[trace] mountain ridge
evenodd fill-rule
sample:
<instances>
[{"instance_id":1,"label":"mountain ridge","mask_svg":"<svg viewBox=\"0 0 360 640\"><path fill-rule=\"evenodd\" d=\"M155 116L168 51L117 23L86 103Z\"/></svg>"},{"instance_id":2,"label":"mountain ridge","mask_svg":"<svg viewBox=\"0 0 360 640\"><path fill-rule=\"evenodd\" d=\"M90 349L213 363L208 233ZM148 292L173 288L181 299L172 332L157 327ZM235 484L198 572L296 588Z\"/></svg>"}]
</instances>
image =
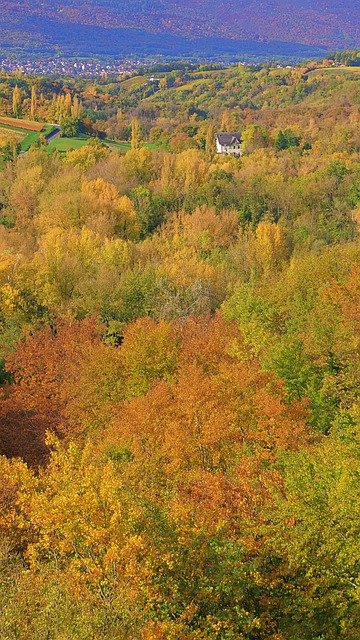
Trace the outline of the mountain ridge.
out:
<instances>
[{"instance_id":1,"label":"mountain ridge","mask_svg":"<svg viewBox=\"0 0 360 640\"><path fill-rule=\"evenodd\" d=\"M15 0L6 0L2 4L2 14L0 25L3 44L10 47L15 45L37 49L36 41L42 44L80 53L80 44L91 53L103 53L103 29L110 34L110 55L123 55L127 53L147 52L147 44L144 40L140 47L136 43L136 34L148 35L150 53L157 49L166 55L182 55L196 51L207 53L213 49L232 54L238 50L251 49L250 43L264 45L277 42L280 52L284 43L288 43L288 48L305 47L299 55L316 55L327 49L360 47L360 5L348 0L319 0L316 8L307 0L268 0L228 0L222 4L209 0L185 0L181 3L164 0L157 2L150 0L114 0L85 0L78 2L71 0L26 0L22 2ZM173 45L162 46L161 40L165 36L173 40ZM79 43L73 26L82 32ZM115 47L117 31L119 43ZM130 46L125 45L128 36ZM266 50L266 46L259 47Z\"/></svg>"}]
</instances>

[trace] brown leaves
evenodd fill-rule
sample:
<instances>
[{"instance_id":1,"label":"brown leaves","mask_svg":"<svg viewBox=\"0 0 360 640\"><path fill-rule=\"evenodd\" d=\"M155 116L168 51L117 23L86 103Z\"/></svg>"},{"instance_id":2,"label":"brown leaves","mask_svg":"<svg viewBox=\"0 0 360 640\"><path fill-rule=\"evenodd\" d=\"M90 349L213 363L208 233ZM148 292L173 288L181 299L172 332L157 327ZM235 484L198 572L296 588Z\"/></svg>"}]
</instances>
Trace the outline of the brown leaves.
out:
<instances>
[{"instance_id":1,"label":"brown leaves","mask_svg":"<svg viewBox=\"0 0 360 640\"><path fill-rule=\"evenodd\" d=\"M0 408L0 421L3 452L10 456L21 456L31 464L38 464L46 457L45 432L49 430L70 439L78 439L90 422L95 422L100 412L103 420L106 413L106 405L111 395L105 384L108 375L113 374L117 355L115 351L101 342L101 329L92 318L79 322L59 321L56 327L48 327L27 337L7 360L8 371L14 376L14 383L6 389Z\"/></svg>"},{"instance_id":2,"label":"brown leaves","mask_svg":"<svg viewBox=\"0 0 360 640\"><path fill-rule=\"evenodd\" d=\"M91 429L109 427L102 446L129 446L139 460L165 460L170 471L197 469L216 472L234 468L244 454L244 447L250 447L270 460L278 449L296 448L308 438L304 424L305 413L302 407L285 404L282 386L271 374L262 372L254 359L247 353L240 334L234 325L225 322L220 315L213 319L193 319L173 325L164 322L156 323L149 319L139 320L125 330L123 345L118 349L106 345L101 339L101 329L92 318L79 322L61 322L28 337L8 360L7 367L14 377L14 384L8 388L1 406L3 451L9 455L21 455L32 464L40 462L47 452L44 444L45 432L49 430L68 440L80 440Z\"/></svg>"},{"instance_id":3,"label":"brown leaves","mask_svg":"<svg viewBox=\"0 0 360 640\"><path fill-rule=\"evenodd\" d=\"M248 450L262 459L275 460L276 452L285 449L295 449L310 439L305 423L305 410L299 405L289 405L285 403L282 385L270 374L260 371L257 363L251 359L246 360L241 349L241 338L234 326L226 324L220 316L212 320L191 320L180 325L181 347L177 369L172 379L155 383L147 394L119 405L118 414L103 439L109 445L130 448L135 458L145 464L157 464L167 469L166 473L178 475L193 470L218 473L235 469Z\"/></svg>"}]
</instances>

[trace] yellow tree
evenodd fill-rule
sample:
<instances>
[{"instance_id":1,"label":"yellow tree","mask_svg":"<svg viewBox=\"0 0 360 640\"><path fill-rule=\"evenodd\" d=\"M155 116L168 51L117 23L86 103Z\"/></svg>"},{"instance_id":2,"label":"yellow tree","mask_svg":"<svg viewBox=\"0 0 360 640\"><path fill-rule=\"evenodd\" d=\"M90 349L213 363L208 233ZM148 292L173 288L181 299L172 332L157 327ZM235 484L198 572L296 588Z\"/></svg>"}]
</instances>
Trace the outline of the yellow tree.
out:
<instances>
[{"instance_id":1,"label":"yellow tree","mask_svg":"<svg viewBox=\"0 0 360 640\"><path fill-rule=\"evenodd\" d=\"M215 148L215 129L213 125L211 124L208 128L207 130L205 148L206 153L208 158L211 159L214 154Z\"/></svg>"},{"instance_id":2,"label":"yellow tree","mask_svg":"<svg viewBox=\"0 0 360 640\"><path fill-rule=\"evenodd\" d=\"M71 109L71 113L72 117L77 118L79 118L81 114L82 109L81 102L78 97L78 96L75 95L73 101L73 103Z\"/></svg>"},{"instance_id":3,"label":"yellow tree","mask_svg":"<svg viewBox=\"0 0 360 640\"><path fill-rule=\"evenodd\" d=\"M196 149L188 149L177 155L176 160L176 172L179 185L182 188L186 191L203 183L207 174L207 165L203 153Z\"/></svg>"},{"instance_id":4,"label":"yellow tree","mask_svg":"<svg viewBox=\"0 0 360 640\"><path fill-rule=\"evenodd\" d=\"M21 101L22 103L21 95L21 91L17 84L14 88L13 92L12 103L12 107L13 113L16 118L19 118L21 114Z\"/></svg>"},{"instance_id":5,"label":"yellow tree","mask_svg":"<svg viewBox=\"0 0 360 640\"><path fill-rule=\"evenodd\" d=\"M120 235L125 238L136 238L139 230L137 222L136 213L132 202L128 196L120 196L116 186L100 178L93 180L84 180L82 187L82 192L86 200L86 209L88 214L87 225L101 235L104 236Z\"/></svg>"},{"instance_id":6,"label":"yellow tree","mask_svg":"<svg viewBox=\"0 0 360 640\"><path fill-rule=\"evenodd\" d=\"M221 130L224 131L228 131L228 132L233 130L233 118L231 113L228 109L222 113L221 120Z\"/></svg>"},{"instance_id":7,"label":"yellow tree","mask_svg":"<svg viewBox=\"0 0 360 640\"><path fill-rule=\"evenodd\" d=\"M31 92L31 97L30 114L32 119L34 118L36 114L37 104L37 97L36 86L34 85L32 85Z\"/></svg>"},{"instance_id":8,"label":"yellow tree","mask_svg":"<svg viewBox=\"0 0 360 640\"><path fill-rule=\"evenodd\" d=\"M72 98L70 93L68 93L65 95L64 104L66 112L67 115L71 115L72 103Z\"/></svg>"},{"instance_id":9,"label":"yellow tree","mask_svg":"<svg viewBox=\"0 0 360 640\"><path fill-rule=\"evenodd\" d=\"M97 138L91 138L83 147L69 151L66 155L65 162L74 166L82 170L86 170L107 157L110 153L108 148Z\"/></svg>"},{"instance_id":10,"label":"yellow tree","mask_svg":"<svg viewBox=\"0 0 360 640\"><path fill-rule=\"evenodd\" d=\"M134 149L138 149L140 145L140 126L139 122L137 118L133 118L131 125L131 148Z\"/></svg>"},{"instance_id":11,"label":"yellow tree","mask_svg":"<svg viewBox=\"0 0 360 640\"><path fill-rule=\"evenodd\" d=\"M160 177L159 182L159 187L164 190L169 189L173 190L175 187L174 175L175 171L175 154L166 153L163 158ZM359 223L360 221L360 209L359 211Z\"/></svg>"},{"instance_id":12,"label":"yellow tree","mask_svg":"<svg viewBox=\"0 0 360 640\"><path fill-rule=\"evenodd\" d=\"M269 273L275 269L280 267L287 255L287 249L284 234L280 226L277 224L266 221L262 221L257 227L254 245L255 259L262 268L265 273Z\"/></svg>"}]
</instances>

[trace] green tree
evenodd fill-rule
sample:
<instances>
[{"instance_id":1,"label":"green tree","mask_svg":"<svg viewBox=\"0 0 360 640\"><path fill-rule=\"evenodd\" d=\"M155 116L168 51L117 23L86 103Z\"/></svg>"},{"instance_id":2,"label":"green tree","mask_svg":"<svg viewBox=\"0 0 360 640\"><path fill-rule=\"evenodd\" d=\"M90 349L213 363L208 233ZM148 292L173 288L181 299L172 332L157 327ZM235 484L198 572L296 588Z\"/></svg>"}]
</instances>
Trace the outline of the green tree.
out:
<instances>
[{"instance_id":1,"label":"green tree","mask_svg":"<svg viewBox=\"0 0 360 640\"><path fill-rule=\"evenodd\" d=\"M300 139L291 129L287 129L283 131L279 131L275 141L275 147L277 151L285 150L289 149L293 147L298 147L300 143Z\"/></svg>"},{"instance_id":2,"label":"green tree","mask_svg":"<svg viewBox=\"0 0 360 640\"><path fill-rule=\"evenodd\" d=\"M77 118L72 116L65 116L61 118L59 123L61 127L61 131L63 136L68 138L75 137L79 132L79 122Z\"/></svg>"}]
</instances>

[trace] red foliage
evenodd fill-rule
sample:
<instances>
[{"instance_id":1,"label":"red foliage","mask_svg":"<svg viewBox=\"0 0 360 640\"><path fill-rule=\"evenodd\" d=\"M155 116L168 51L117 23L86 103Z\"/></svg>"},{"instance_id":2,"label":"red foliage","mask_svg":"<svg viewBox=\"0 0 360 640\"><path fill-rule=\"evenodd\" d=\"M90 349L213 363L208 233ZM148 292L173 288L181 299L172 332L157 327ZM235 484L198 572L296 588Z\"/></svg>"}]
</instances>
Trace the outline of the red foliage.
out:
<instances>
[{"instance_id":1,"label":"red foliage","mask_svg":"<svg viewBox=\"0 0 360 640\"><path fill-rule=\"evenodd\" d=\"M27 462L33 465L42 462L46 456L45 435L47 429L59 434L66 430L67 421L66 408L70 399L68 385L70 377L74 380L74 367L84 360L84 355L100 342L100 331L93 319L88 319L81 322L70 322L62 321L57 324L56 329L48 327L27 337L24 341L20 342L16 350L7 360L7 368L14 378L14 384L4 389L0 409L0 431L1 453L10 456L22 457Z\"/></svg>"}]
</instances>

